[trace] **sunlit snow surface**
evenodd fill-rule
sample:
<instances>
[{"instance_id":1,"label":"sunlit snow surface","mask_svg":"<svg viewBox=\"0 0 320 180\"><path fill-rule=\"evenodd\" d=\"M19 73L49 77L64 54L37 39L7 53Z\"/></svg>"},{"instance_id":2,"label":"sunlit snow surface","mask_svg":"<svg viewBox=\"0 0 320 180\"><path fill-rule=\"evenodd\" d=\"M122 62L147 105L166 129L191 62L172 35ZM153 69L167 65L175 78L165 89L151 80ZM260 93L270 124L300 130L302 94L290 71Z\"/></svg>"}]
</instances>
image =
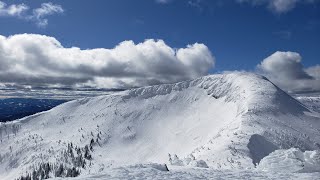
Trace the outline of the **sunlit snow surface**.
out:
<instances>
[{"instance_id":1,"label":"sunlit snow surface","mask_svg":"<svg viewBox=\"0 0 320 180\"><path fill-rule=\"evenodd\" d=\"M13 179L31 173L40 166L45 169L45 163L50 163L48 177L54 177L62 163L63 167L62 177L66 176L66 170L74 168L80 172L79 179L99 178L110 179L176 179L251 179L317 179L319 172L299 173L301 169L296 170L301 164L294 160L295 156L290 161L290 151L281 151L277 154L271 154L276 150L297 148L301 151L311 151L316 153L320 148L320 116L316 109L312 109L293 98L275 86L265 78L254 74L240 72L206 76L195 80L173 84L145 87L92 98L86 98L67 102L48 111L12 122L0 125L0 179ZM290 172L276 172L278 158L291 163L292 167ZM168 164L169 172L160 169L152 165L143 165L150 163ZM318 166L317 155L312 158L313 165ZM271 166L264 165L261 169L260 163L270 162Z\"/></svg>"},{"instance_id":2,"label":"sunlit snow surface","mask_svg":"<svg viewBox=\"0 0 320 180\"><path fill-rule=\"evenodd\" d=\"M316 180L320 178L320 173L282 173L269 171L261 171L253 169L251 170L224 170L210 169L196 168L174 167L169 167L170 171L163 171L150 167L146 167L142 168L139 166L124 166L126 167L112 168L108 169L105 173L89 175L73 178L66 178L69 180L118 180L122 179L141 180L165 180L169 179L176 180L192 180L201 179L224 180L235 180L239 179L244 180L264 180L268 179L279 180ZM66 179L64 178L53 178L56 180Z\"/></svg>"}]
</instances>

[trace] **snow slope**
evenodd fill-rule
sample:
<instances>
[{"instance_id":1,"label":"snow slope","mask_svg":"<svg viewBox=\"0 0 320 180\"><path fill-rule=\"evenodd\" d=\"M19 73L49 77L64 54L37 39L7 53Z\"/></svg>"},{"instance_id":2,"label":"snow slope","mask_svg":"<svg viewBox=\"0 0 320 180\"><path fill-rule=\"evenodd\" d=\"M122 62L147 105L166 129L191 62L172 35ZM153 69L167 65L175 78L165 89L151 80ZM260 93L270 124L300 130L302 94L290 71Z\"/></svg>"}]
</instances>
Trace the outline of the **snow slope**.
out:
<instances>
[{"instance_id":1,"label":"snow slope","mask_svg":"<svg viewBox=\"0 0 320 180\"><path fill-rule=\"evenodd\" d=\"M222 170L203 168L196 168L174 167L170 168L170 171L162 171L152 167L145 165L136 165L134 166L129 166L109 168L105 172L98 174L94 174L82 176L74 178L67 178L69 180L117 180L121 179L142 180L192 180L202 179L221 180L264 180L268 179L273 180L317 180L320 176L320 172L312 173L294 173L272 172L258 170L254 169L250 170ZM54 178L54 180L60 180L65 178Z\"/></svg>"},{"instance_id":2,"label":"snow slope","mask_svg":"<svg viewBox=\"0 0 320 180\"><path fill-rule=\"evenodd\" d=\"M190 81L139 88L108 95L71 101L56 107L51 110L8 123L0 124L0 179L11 179L37 171L45 171L48 176L64 176L93 174L106 172L111 168L149 162L188 166L207 167L218 169L246 169L254 168L265 156L278 149L298 148L302 151L320 149L320 114L310 110L302 104L278 88L264 77L250 73L234 72L207 76ZM63 170L62 174L59 169Z\"/></svg>"},{"instance_id":3,"label":"snow slope","mask_svg":"<svg viewBox=\"0 0 320 180\"><path fill-rule=\"evenodd\" d=\"M312 110L317 112L320 113L320 93L311 93L307 94L294 94L293 97L294 97L301 102L306 105Z\"/></svg>"}]
</instances>

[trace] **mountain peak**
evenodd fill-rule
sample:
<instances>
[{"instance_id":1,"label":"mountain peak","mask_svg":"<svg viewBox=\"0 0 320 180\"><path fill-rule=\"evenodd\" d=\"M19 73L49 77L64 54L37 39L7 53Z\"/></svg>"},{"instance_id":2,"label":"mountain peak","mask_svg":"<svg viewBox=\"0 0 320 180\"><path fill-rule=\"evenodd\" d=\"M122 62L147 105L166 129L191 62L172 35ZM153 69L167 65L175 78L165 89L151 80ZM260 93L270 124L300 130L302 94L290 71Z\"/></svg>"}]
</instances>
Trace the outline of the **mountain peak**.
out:
<instances>
[{"instance_id":1,"label":"mountain peak","mask_svg":"<svg viewBox=\"0 0 320 180\"><path fill-rule=\"evenodd\" d=\"M266 156L275 150L296 147L302 150L314 150L320 148L320 118L302 104L284 92L262 76L251 73L233 72L201 77L197 79L171 84L166 84L133 89L109 95L76 100L65 103L51 110L8 123L0 124L0 130L2 145L0 149L1 154L0 177L10 179L22 175L26 172L33 172L33 168L44 162L48 163L57 170L62 166L75 173L80 169L82 174L97 173L109 167L129 164L153 162L160 163L205 166L221 169L236 169L253 168Z\"/></svg>"}]
</instances>

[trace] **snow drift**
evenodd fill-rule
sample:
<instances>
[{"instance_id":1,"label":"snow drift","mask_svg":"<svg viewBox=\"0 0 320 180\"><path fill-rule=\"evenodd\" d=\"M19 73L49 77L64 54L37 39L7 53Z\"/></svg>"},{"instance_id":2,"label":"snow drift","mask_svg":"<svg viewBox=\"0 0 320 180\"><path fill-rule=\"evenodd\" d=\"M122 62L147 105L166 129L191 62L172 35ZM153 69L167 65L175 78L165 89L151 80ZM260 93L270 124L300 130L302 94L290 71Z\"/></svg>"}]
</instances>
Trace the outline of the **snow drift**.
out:
<instances>
[{"instance_id":1,"label":"snow drift","mask_svg":"<svg viewBox=\"0 0 320 180\"><path fill-rule=\"evenodd\" d=\"M17 121L0 125L1 144L0 149L0 179L9 179L28 174L37 176L42 173L48 177L59 176L63 177L105 172L109 167L152 162L172 164L180 163L189 166L225 169L244 169L256 167L264 157L278 149L298 148L302 151L320 150L320 117L318 113L312 111L277 87L264 77L250 73L234 72L207 76L190 81L139 88L110 95L81 99L65 103L51 110L21 119Z\"/></svg>"},{"instance_id":2,"label":"snow drift","mask_svg":"<svg viewBox=\"0 0 320 180\"><path fill-rule=\"evenodd\" d=\"M308 173L313 172L320 172L320 152L319 150L311 151L307 151L303 152L296 148L290 148L292 149L284 150L277 150L273 152L267 156L263 158L259 164L258 169L265 170L263 171L285 172L290 172L288 173L297 172L304 172Z\"/></svg>"}]
</instances>

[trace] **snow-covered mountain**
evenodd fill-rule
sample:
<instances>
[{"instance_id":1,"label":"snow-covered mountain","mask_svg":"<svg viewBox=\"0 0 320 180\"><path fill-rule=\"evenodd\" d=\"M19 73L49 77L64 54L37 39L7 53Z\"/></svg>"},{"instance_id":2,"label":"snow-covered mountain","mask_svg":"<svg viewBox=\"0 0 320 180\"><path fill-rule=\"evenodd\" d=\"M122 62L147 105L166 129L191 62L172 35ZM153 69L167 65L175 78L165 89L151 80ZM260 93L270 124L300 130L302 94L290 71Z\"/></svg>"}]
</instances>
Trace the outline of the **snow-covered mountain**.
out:
<instances>
[{"instance_id":1,"label":"snow-covered mountain","mask_svg":"<svg viewBox=\"0 0 320 180\"><path fill-rule=\"evenodd\" d=\"M250 73L235 72L202 77L191 81L139 88L108 95L71 101L44 112L12 122L0 124L0 179L12 179L27 175L47 177L62 176L84 176L91 174L104 173L111 168L136 164L158 163L176 166L199 167L208 167L214 169L255 169L263 158L278 149L288 149L294 147L302 151L312 151L315 164L320 163L319 153L320 145L320 113L310 109L277 87L264 77ZM268 169L267 165L259 168ZM168 168L159 166L162 170ZM268 164L266 159L263 164Z\"/></svg>"}]
</instances>

